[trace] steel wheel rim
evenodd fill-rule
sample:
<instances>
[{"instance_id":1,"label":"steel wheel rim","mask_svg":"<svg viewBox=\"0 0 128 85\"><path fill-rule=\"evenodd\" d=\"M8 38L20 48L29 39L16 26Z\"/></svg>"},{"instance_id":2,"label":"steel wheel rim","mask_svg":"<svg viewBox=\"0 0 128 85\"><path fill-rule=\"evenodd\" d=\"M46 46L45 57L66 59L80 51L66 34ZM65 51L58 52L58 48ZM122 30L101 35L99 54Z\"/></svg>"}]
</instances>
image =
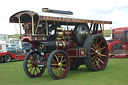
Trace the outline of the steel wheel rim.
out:
<instances>
[{"instance_id":1,"label":"steel wheel rim","mask_svg":"<svg viewBox=\"0 0 128 85\"><path fill-rule=\"evenodd\" d=\"M104 68L105 67L107 63L107 58L108 60L107 56L108 58L108 52L107 45L104 43L106 43L104 39L99 37L95 38L93 43L92 43L90 55L91 57L91 61L93 65L96 69L100 69L99 70Z\"/></svg>"},{"instance_id":2,"label":"steel wheel rim","mask_svg":"<svg viewBox=\"0 0 128 85\"><path fill-rule=\"evenodd\" d=\"M64 55L66 54L59 52L61 53L56 53L52 58L51 64L51 68L52 72L55 77L62 78L66 76L69 70L69 64L67 55Z\"/></svg>"},{"instance_id":3,"label":"steel wheel rim","mask_svg":"<svg viewBox=\"0 0 128 85\"><path fill-rule=\"evenodd\" d=\"M38 65L44 63L43 59L40 55L36 53L32 53L32 55L31 53L27 59L26 64L26 66L27 70L30 75L34 77L38 77L39 76L44 72L45 68L46 67L38 67ZM42 59L41 60L41 58L42 58ZM42 62L41 63L41 61L42 61Z\"/></svg>"}]
</instances>

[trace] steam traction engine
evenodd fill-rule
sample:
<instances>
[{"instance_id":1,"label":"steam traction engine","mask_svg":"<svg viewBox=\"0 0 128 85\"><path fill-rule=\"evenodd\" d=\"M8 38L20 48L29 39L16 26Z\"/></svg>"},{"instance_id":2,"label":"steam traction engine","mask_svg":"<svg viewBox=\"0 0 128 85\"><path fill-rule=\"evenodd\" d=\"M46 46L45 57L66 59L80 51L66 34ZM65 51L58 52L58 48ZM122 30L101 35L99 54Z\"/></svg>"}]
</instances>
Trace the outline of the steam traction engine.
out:
<instances>
[{"instance_id":1,"label":"steam traction engine","mask_svg":"<svg viewBox=\"0 0 128 85\"><path fill-rule=\"evenodd\" d=\"M24 61L23 65L26 75L32 78L41 76L44 72L46 67L51 77L55 79L61 79L67 76L69 70L74 70L78 68L81 65L85 64L88 69L92 71L97 71L102 70L106 67L108 59L108 49L107 44L105 40L102 35L103 25L104 24L112 24L112 22L110 21L102 21L94 20L78 19L73 17L72 15L73 13L69 11L64 11L47 9L43 9L42 8L43 12L23 11L18 12L11 16L10 18L10 22L13 23L19 23L19 26L21 37L22 42L28 42L32 44L36 49L36 50L31 52L26 55ZM22 28L24 31L24 33L22 33Z\"/></svg>"}]
</instances>

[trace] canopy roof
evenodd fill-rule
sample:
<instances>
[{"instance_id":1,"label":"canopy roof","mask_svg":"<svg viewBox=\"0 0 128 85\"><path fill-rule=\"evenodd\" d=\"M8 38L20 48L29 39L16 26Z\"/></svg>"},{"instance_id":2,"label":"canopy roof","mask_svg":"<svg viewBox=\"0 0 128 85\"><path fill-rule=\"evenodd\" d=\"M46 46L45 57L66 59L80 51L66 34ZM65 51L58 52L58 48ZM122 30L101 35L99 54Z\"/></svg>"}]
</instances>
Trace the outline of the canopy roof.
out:
<instances>
[{"instance_id":1,"label":"canopy roof","mask_svg":"<svg viewBox=\"0 0 128 85\"><path fill-rule=\"evenodd\" d=\"M45 12L37 12L31 11L25 10L27 11L21 11L14 14L10 17L10 22L13 23L11 22L18 23L19 23L19 19L20 17L20 22L23 23L24 23L29 20L31 20L32 15L34 18L34 20L38 20L38 19L42 20L55 21L69 22L80 23L90 23L105 24L112 24L112 21L107 21L95 20L85 19L81 19L77 18L72 15L62 14L51 13Z\"/></svg>"}]
</instances>

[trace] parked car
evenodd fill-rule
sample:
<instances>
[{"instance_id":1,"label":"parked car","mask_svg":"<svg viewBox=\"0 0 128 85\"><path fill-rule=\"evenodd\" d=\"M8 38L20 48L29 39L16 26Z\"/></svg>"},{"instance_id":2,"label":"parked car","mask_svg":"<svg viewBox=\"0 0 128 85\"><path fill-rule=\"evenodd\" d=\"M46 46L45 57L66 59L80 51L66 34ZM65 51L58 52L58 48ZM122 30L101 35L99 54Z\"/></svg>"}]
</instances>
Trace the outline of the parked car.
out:
<instances>
[{"instance_id":1,"label":"parked car","mask_svg":"<svg viewBox=\"0 0 128 85\"><path fill-rule=\"evenodd\" d=\"M26 42L22 42L22 49L26 51L27 52L29 52L32 48L33 47L30 43Z\"/></svg>"},{"instance_id":2,"label":"parked car","mask_svg":"<svg viewBox=\"0 0 128 85\"><path fill-rule=\"evenodd\" d=\"M12 53L16 55L21 55L19 54L23 55L24 52L25 54L24 50L18 47L7 47L7 52L8 52Z\"/></svg>"}]
</instances>

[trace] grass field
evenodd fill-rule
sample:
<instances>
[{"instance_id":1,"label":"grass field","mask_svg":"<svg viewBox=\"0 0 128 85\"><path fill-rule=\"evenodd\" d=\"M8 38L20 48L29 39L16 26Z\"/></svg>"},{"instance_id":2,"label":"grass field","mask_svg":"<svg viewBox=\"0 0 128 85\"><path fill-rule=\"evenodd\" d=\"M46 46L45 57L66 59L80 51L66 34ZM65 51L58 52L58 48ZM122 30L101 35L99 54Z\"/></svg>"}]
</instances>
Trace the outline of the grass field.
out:
<instances>
[{"instance_id":1,"label":"grass field","mask_svg":"<svg viewBox=\"0 0 128 85\"><path fill-rule=\"evenodd\" d=\"M0 85L128 85L128 58L126 59L109 59L108 64L105 70L96 72L92 72L88 70L85 66L85 65L80 66L78 70L70 71L67 77L63 79L59 80L55 80L51 78L46 69L45 72L41 77L37 78L31 78L27 77L23 70L23 61L15 61L8 63L0 63Z\"/></svg>"}]
</instances>

